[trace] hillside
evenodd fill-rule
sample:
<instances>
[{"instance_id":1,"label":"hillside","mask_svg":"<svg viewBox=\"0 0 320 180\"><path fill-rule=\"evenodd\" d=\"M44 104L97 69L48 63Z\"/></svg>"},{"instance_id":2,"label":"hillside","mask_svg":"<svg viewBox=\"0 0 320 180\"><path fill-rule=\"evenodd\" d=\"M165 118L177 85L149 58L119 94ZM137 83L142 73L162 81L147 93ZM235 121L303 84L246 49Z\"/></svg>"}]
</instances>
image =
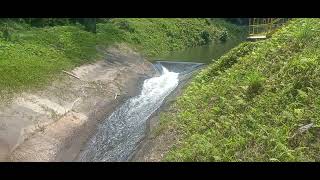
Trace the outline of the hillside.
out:
<instances>
[{"instance_id":1,"label":"hillside","mask_svg":"<svg viewBox=\"0 0 320 180\"><path fill-rule=\"evenodd\" d=\"M168 53L170 51L206 44L215 41L226 40L240 36L244 31L243 29L219 19L210 20L193 18L189 19L173 19L152 18L126 19L122 18L103 21L97 24L97 32L96 34L85 31L84 27L79 24L64 24L65 20L56 22L60 25L50 26L39 26L35 27L23 21L0 20L0 82L0 97L2 100L7 99L14 93L18 93L27 90L32 90L35 88L42 88L54 79L57 79L62 70L69 70L80 65L94 62L102 58L101 54L97 49L105 49L106 47L115 43L125 43L139 50L145 55L149 57L156 55ZM10 31L5 31L3 27L7 27Z\"/></svg>"},{"instance_id":2,"label":"hillside","mask_svg":"<svg viewBox=\"0 0 320 180\"><path fill-rule=\"evenodd\" d=\"M257 42L244 42L211 64L197 75L186 89L181 97L171 106L170 111L162 113L160 131L164 134L174 135L180 138L175 141L175 145L165 156L164 161L320 161L319 153L320 147L320 118L320 37L320 19L293 19L288 24L273 34L272 38Z\"/></svg>"}]
</instances>

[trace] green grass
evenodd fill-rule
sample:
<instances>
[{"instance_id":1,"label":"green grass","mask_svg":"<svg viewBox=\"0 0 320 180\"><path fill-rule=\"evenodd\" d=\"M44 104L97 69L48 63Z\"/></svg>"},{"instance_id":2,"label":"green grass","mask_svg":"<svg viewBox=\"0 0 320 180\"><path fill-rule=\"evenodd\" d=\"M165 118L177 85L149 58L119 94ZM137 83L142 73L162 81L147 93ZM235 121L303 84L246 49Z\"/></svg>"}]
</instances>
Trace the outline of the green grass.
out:
<instances>
[{"instance_id":1,"label":"green grass","mask_svg":"<svg viewBox=\"0 0 320 180\"><path fill-rule=\"evenodd\" d=\"M168 51L180 49L187 47L200 45L204 43L201 33L208 30L210 38L216 36L218 37L221 32L228 31L228 28L218 27L213 24L208 24L205 19L114 19L110 22L97 23L97 35L86 31L79 25L58 26L38 28L34 27L22 22L6 21L0 21L0 98L2 99L7 97L11 94L45 86L58 76L62 70L68 70L86 63L97 61L99 54L96 47L99 46L106 47L117 42L122 43L126 43L142 51L145 55L149 56L168 53ZM9 38L2 38L5 25L9 28L10 34Z\"/></svg>"},{"instance_id":2,"label":"green grass","mask_svg":"<svg viewBox=\"0 0 320 180\"><path fill-rule=\"evenodd\" d=\"M166 130L175 130L182 137L166 155L163 161L320 161L320 73L320 19L294 19L286 26L278 30L271 39L257 42L246 42L233 49L198 74L189 85L182 96L178 98L177 102L171 106L171 111L162 113L161 121L167 123ZM299 127L312 123L315 125L303 133L298 132Z\"/></svg>"},{"instance_id":3,"label":"green grass","mask_svg":"<svg viewBox=\"0 0 320 180\"><path fill-rule=\"evenodd\" d=\"M30 88L39 87L49 82L58 73L65 69L69 69L76 66L90 61L97 54L95 48L96 43L94 35L84 31L77 27L60 26L62 27L44 28L39 29L35 28L28 31L18 31L13 34L10 41L0 40L0 87L2 96L12 92L18 92Z\"/></svg>"}]
</instances>

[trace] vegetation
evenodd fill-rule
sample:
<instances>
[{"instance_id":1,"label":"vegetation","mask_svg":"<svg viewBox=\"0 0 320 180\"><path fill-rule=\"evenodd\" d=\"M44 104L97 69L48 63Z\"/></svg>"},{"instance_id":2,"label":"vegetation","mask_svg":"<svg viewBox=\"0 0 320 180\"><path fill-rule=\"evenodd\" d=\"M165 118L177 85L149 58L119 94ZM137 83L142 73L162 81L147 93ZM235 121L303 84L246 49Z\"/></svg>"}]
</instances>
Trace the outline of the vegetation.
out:
<instances>
[{"instance_id":1,"label":"vegetation","mask_svg":"<svg viewBox=\"0 0 320 180\"><path fill-rule=\"evenodd\" d=\"M263 41L243 43L229 52L200 72L193 80L182 95L171 107L169 112L165 112L161 114L162 129L172 132L176 132L181 138L165 157L163 161L320 161L319 151L320 147L320 53L320 19L294 19L286 26L275 32L271 38Z\"/></svg>"},{"instance_id":2,"label":"vegetation","mask_svg":"<svg viewBox=\"0 0 320 180\"><path fill-rule=\"evenodd\" d=\"M4 37L0 39L0 95L2 99L14 92L19 92L26 89L41 87L52 80L62 69L69 69L80 64L92 61L97 54L95 49L96 43L96 38L94 34L84 31L82 26L78 25L60 26L51 27L47 26L39 28L34 26L23 20L6 20L8 19L0 21L0 36Z\"/></svg>"},{"instance_id":3,"label":"vegetation","mask_svg":"<svg viewBox=\"0 0 320 180\"><path fill-rule=\"evenodd\" d=\"M170 111L161 113L161 125L159 131L174 132L180 139L166 155L163 161L320 161L320 81L320 19L292 19L287 25L273 33L271 38L263 41L253 42L244 42L202 70L192 81L185 90L183 95L170 107ZM105 48L114 43L126 43L142 52L149 57L159 56L174 51L215 42L223 42L242 36L245 32L243 28L220 19L194 19L137 18L97 19L87 18L82 20L70 18L61 19L53 18L22 18L18 19L0 19L0 98L5 99L13 93L40 88L57 78L62 70L69 70L80 65L93 62L101 57L97 47ZM246 21L236 18L230 21L240 24Z\"/></svg>"},{"instance_id":4,"label":"vegetation","mask_svg":"<svg viewBox=\"0 0 320 180\"><path fill-rule=\"evenodd\" d=\"M92 61L92 60L96 55L96 48L95 50L96 40L95 35L87 31L83 31L81 27L75 26L60 26L40 28L35 28L24 23L6 22L7 27L10 28L10 38L6 38L0 39L0 86L1 96L5 96L9 93L16 92L26 89L35 87L39 87L48 82L58 73L65 69L69 69L80 64Z\"/></svg>"},{"instance_id":5,"label":"vegetation","mask_svg":"<svg viewBox=\"0 0 320 180\"><path fill-rule=\"evenodd\" d=\"M245 32L243 28L231 24L219 19L207 20L209 19L182 18L184 19L170 18L148 18L150 19L138 18L124 19L118 18L120 19L112 19L111 22L117 26L123 33L125 41L139 46L137 47L148 56L155 56L167 53L171 51L180 50L189 47L204 45L213 42L220 42L220 37L224 40L235 38L239 38Z\"/></svg>"},{"instance_id":6,"label":"vegetation","mask_svg":"<svg viewBox=\"0 0 320 180\"><path fill-rule=\"evenodd\" d=\"M224 32L228 32L230 28L218 27L215 25L224 22L221 20L217 20L216 24L208 23L205 19L103 19L97 19L96 34L86 31L86 27L82 26L79 20L67 18L62 19L52 18L28 18L26 19L0 19L0 98L2 99L14 92L18 92L29 89L42 87L56 77L61 71L70 69L85 63L89 63L95 61L99 56L96 46L105 47L113 43L118 42L128 43L133 47L138 47L146 55L152 56L167 53L168 51L182 49L186 47L195 46L207 43L217 37ZM238 34L232 33L227 38L233 38L241 32L242 28L237 28L239 32ZM200 33L206 32L205 39Z\"/></svg>"},{"instance_id":7,"label":"vegetation","mask_svg":"<svg viewBox=\"0 0 320 180\"><path fill-rule=\"evenodd\" d=\"M79 23L85 26L86 30L90 32L96 32L96 22L97 18L14 18L0 18L0 22L3 21L1 22L13 21L19 23L26 23L32 26L37 27L55 26L60 25L72 25L78 23ZM99 22L102 22L106 20L105 18L98 18Z\"/></svg>"}]
</instances>

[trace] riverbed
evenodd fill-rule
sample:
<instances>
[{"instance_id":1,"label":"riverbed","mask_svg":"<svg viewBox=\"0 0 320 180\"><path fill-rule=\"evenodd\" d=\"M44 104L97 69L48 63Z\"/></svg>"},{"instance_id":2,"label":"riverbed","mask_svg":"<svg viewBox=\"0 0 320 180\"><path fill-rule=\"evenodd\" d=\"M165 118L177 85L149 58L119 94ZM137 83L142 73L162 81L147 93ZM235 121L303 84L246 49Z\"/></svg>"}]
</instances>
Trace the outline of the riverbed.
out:
<instances>
[{"instance_id":1,"label":"riverbed","mask_svg":"<svg viewBox=\"0 0 320 180\"><path fill-rule=\"evenodd\" d=\"M203 64L199 63L186 63L164 62L158 62L153 65L159 71L160 76L153 77L145 80L142 86L141 93L137 96L133 97L129 99L119 107L108 117L104 121L99 127L97 132L89 141L84 150L78 157L77 161L92 161L96 162L103 161L128 161L148 132L147 129L148 120L153 114L162 104L165 99L171 92L175 90L179 83L179 80L183 80L190 73Z\"/></svg>"},{"instance_id":2,"label":"riverbed","mask_svg":"<svg viewBox=\"0 0 320 180\"><path fill-rule=\"evenodd\" d=\"M140 94L129 99L117 108L108 116L103 120L95 134L89 140L83 150L78 156L76 161L94 161L98 162L103 161L107 162L114 161L126 161L138 159L144 156L145 141L150 131L150 123L156 124L156 122L150 122L155 114L159 112L165 103L169 94L171 99L176 98L172 96L178 89L181 90L194 72L205 65L211 62L239 43L239 41L228 41L224 43L218 43L197 47L189 48L182 51L174 52L162 57L155 57L153 60L154 67L160 75L147 79L143 82Z\"/></svg>"}]
</instances>

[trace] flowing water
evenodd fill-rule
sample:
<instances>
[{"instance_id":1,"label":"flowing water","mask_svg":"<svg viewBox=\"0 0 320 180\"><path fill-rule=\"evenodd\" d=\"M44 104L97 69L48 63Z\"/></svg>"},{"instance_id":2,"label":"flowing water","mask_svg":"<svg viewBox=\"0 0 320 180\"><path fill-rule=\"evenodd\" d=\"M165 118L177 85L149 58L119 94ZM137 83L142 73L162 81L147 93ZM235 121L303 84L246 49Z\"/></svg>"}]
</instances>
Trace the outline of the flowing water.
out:
<instances>
[{"instance_id":1,"label":"flowing water","mask_svg":"<svg viewBox=\"0 0 320 180\"><path fill-rule=\"evenodd\" d=\"M128 100L118 108L100 125L98 130L94 136L88 142L85 149L79 154L78 161L128 161L130 157L135 151L140 143L146 135L148 120L153 114L162 104L165 99L179 84L181 82L188 78L193 71L205 63L210 63L214 59L219 57L224 53L239 43L238 41L230 41L226 43L214 44L186 49L179 52L174 52L162 58L154 58L159 60L164 59L169 59L172 61L156 61L155 66L154 66L161 74L160 76L151 78L144 81L141 94ZM188 61L186 62L177 62L179 61ZM191 62L199 62L197 63L189 63Z\"/></svg>"},{"instance_id":2,"label":"flowing water","mask_svg":"<svg viewBox=\"0 0 320 180\"><path fill-rule=\"evenodd\" d=\"M99 128L96 134L91 139L88 144L86 149L80 154L80 161L126 161L130 155L135 149L145 134L147 121L154 111L158 109L161 105L166 96L170 94L177 86L179 82L179 73L169 71L165 67L161 66L161 76L148 79L144 81L141 94L128 100L121 106L111 114Z\"/></svg>"}]
</instances>

